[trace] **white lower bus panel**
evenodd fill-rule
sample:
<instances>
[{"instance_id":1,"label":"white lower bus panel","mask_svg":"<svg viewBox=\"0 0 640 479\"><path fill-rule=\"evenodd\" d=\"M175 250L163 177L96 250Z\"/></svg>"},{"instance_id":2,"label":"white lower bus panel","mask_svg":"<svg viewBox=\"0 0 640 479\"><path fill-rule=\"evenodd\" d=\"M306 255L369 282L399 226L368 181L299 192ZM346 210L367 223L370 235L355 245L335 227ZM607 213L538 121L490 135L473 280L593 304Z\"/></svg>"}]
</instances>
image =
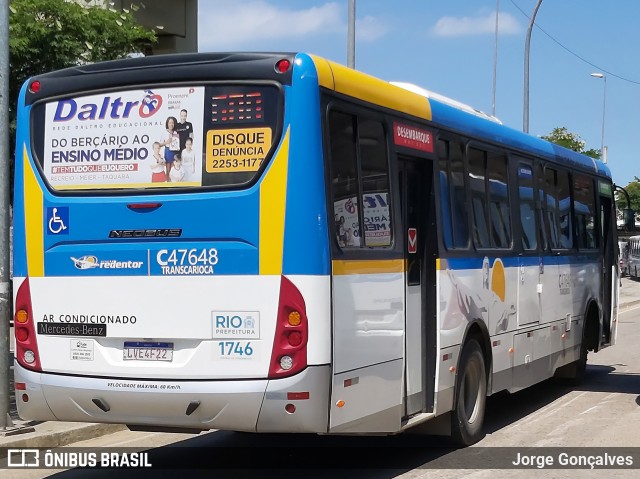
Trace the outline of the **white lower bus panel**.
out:
<instances>
[{"instance_id":1,"label":"white lower bus panel","mask_svg":"<svg viewBox=\"0 0 640 479\"><path fill-rule=\"evenodd\" d=\"M296 376L274 380L202 381L162 381L80 377L32 372L15 363L15 382L27 384L28 401L17 398L20 403L20 414L23 419L109 423L174 428L192 428L196 430L218 429L253 432L297 432L318 433L327 432L328 412L326 405L329 396L330 366L310 366ZM295 413L284 409L289 404L295 405ZM289 399L289 393L294 393L302 399Z\"/></svg>"}]
</instances>

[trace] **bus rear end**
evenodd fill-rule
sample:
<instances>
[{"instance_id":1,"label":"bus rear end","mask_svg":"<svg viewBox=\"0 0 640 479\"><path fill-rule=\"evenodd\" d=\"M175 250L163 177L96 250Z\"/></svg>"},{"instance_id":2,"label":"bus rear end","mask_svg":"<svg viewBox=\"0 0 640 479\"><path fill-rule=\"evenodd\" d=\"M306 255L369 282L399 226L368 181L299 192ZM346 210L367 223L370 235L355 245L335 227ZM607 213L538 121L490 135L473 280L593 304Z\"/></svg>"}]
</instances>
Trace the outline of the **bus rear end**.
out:
<instances>
[{"instance_id":1,"label":"bus rear end","mask_svg":"<svg viewBox=\"0 0 640 479\"><path fill-rule=\"evenodd\" d=\"M305 56L258 54L212 54L131 59L60 71L31 79L21 91L16 156L14 282L16 349L15 380L19 415L25 419L103 422L148 426L265 431L326 432L330 374L330 290L328 240L317 77L311 59Z\"/></svg>"}]
</instances>

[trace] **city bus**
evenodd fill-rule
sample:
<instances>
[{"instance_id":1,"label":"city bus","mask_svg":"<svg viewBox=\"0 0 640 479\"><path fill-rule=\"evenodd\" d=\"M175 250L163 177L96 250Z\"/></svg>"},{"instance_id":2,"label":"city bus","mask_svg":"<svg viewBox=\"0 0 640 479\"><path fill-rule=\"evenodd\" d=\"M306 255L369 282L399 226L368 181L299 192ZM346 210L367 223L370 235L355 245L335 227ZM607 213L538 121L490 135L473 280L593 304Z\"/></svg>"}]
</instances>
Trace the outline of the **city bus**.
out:
<instances>
[{"instance_id":1,"label":"city bus","mask_svg":"<svg viewBox=\"0 0 640 479\"><path fill-rule=\"evenodd\" d=\"M308 53L244 53L155 56L84 65L30 78L19 96L14 211L15 388L19 414L23 419L123 423L135 429L337 434L397 434L412 428L417 432L447 434L462 445L480 441L487 397L501 391L516 392L556 375L578 381L584 376L588 353L615 343L618 305L615 205L610 171L603 163L509 128L492 116L410 84L387 82Z\"/></svg>"}]
</instances>

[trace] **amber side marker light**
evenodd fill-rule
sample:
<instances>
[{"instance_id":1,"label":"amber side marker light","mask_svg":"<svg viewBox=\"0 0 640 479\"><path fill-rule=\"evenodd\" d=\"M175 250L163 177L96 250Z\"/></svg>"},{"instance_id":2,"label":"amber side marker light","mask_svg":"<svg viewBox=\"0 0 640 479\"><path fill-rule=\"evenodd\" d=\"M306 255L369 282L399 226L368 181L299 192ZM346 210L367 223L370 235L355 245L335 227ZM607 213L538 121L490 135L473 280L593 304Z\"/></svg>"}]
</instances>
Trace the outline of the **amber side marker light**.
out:
<instances>
[{"instance_id":1,"label":"amber side marker light","mask_svg":"<svg viewBox=\"0 0 640 479\"><path fill-rule=\"evenodd\" d=\"M288 321L289 325L293 326L297 326L300 325L301 321L301 314L297 311L293 311L289 313L288 317Z\"/></svg>"},{"instance_id":2,"label":"amber side marker light","mask_svg":"<svg viewBox=\"0 0 640 479\"><path fill-rule=\"evenodd\" d=\"M22 324L26 323L28 319L28 314L26 310L18 310L15 314L15 321Z\"/></svg>"}]
</instances>

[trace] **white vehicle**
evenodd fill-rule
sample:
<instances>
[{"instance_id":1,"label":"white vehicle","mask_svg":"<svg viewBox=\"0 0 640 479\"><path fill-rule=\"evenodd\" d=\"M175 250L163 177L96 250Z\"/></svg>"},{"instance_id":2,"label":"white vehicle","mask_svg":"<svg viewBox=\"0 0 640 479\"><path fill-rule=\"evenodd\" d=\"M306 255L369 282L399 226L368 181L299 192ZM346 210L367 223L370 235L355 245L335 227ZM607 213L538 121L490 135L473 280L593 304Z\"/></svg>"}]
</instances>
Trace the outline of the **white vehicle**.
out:
<instances>
[{"instance_id":1,"label":"white vehicle","mask_svg":"<svg viewBox=\"0 0 640 479\"><path fill-rule=\"evenodd\" d=\"M628 259L627 263L628 267L628 273L631 278L636 280L640 278L640 235L628 237Z\"/></svg>"},{"instance_id":2,"label":"white vehicle","mask_svg":"<svg viewBox=\"0 0 640 479\"><path fill-rule=\"evenodd\" d=\"M628 275L629 273L629 257L630 245L628 241L618 241L619 260L619 264L620 272L621 276Z\"/></svg>"}]
</instances>

